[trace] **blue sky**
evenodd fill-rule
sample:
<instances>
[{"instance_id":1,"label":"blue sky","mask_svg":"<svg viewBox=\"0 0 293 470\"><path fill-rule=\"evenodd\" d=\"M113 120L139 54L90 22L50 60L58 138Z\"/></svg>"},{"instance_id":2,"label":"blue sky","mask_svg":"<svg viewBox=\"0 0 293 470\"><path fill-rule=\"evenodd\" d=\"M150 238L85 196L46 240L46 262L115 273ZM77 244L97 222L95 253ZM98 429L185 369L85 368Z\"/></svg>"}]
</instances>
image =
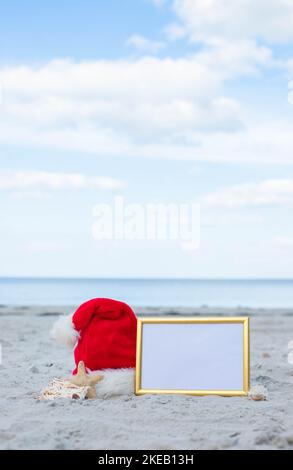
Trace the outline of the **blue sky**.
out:
<instances>
[{"instance_id":1,"label":"blue sky","mask_svg":"<svg viewBox=\"0 0 293 470\"><path fill-rule=\"evenodd\" d=\"M3 62L20 62L30 60L42 62L57 57L68 57L80 60L102 58L122 58L126 53L125 42L130 35L137 30L141 34L160 39L162 35L161 31L166 23L173 20L175 16L169 8L157 8L147 0L120 0L101 1L89 0L72 2L68 0L45 2L38 2L34 0L29 0L25 2L15 1L3 3L0 22L1 28L1 56Z\"/></svg>"},{"instance_id":2,"label":"blue sky","mask_svg":"<svg viewBox=\"0 0 293 470\"><path fill-rule=\"evenodd\" d=\"M210 10L197 0L134 0L80 1L22 2L13 0L2 5L0 23L0 79L2 99L0 109L0 200L1 219L0 276L188 277L237 278L246 277L292 278L293 274L293 238L292 205L293 201L292 146L293 104L288 103L288 81L293 78L292 34L293 4L284 0L227 1L209 1ZM178 241L96 241L92 235L92 207L99 203L113 204L116 195L122 195L127 203L199 203L201 207L201 242L198 251L183 251ZM83 178L84 183L77 188L71 181L72 175Z\"/></svg>"}]
</instances>

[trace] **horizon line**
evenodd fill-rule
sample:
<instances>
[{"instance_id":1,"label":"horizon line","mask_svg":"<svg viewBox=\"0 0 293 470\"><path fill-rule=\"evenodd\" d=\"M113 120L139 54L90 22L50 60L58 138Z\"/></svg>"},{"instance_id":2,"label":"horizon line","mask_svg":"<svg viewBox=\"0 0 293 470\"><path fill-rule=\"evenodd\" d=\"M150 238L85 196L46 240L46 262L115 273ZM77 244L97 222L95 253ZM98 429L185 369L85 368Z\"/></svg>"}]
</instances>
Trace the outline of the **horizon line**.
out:
<instances>
[{"instance_id":1,"label":"horizon line","mask_svg":"<svg viewBox=\"0 0 293 470\"><path fill-rule=\"evenodd\" d=\"M293 277L289 278L289 277L280 278L282 277L273 278L275 277L232 277L234 278L226 277L138 277L102 277L84 276L80 277L74 276L18 276L20 275L4 276L0 275L0 280L52 280L93 281L293 281Z\"/></svg>"}]
</instances>

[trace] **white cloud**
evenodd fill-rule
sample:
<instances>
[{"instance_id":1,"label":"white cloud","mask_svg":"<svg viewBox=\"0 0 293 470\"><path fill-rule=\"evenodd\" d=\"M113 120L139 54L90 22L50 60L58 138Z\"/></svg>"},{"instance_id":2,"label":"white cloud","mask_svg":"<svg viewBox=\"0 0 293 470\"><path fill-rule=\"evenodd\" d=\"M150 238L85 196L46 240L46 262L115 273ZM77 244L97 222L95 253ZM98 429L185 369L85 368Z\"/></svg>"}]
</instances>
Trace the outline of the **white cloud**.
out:
<instances>
[{"instance_id":1,"label":"white cloud","mask_svg":"<svg viewBox=\"0 0 293 470\"><path fill-rule=\"evenodd\" d=\"M164 31L167 37L170 41L175 41L175 40L183 38L185 35L186 37L186 32L185 27L179 24L174 22L172 23L171 23L164 28Z\"/></svg>"},{"instance_id":2,"label":"white cloud","mask_svg":"<svg viewBox=\"0 0 293 470\"><path fill-rule=\"evenodd\" d=\"M255 183L247 183L228 187L216 192L209 194L203 198L203 205L211 207L220 207L233 209L235 208L280 205L293 205L293 179L273 179Z\"/></svg>"},{"instance_id":3,"label":"white cloud","mask_svg":"<svg viewBox=\"0 0 293 470\"><path fill-rule=\"evenodd\" d=\"M248 39L250 38L263 40L269 43L290 43L293 39L293 2L290 0L174 0L173 5L174 10L192 41L206 42L210 42L216 39L223 38L230 40Z\"/></svg>"},{"instance_id":4,"label":"white cloud","mask_svg":"<svg viewBox=\"0 0 293 470\"><path fill-rule=\"evenodd\" d=\"M33 170L30 171L0 170L0 190L29 190L33 189L50 190L84 190L88 189L107 190L114 190L123 188L124 185L122 181L106 177L90 177L80 173L57 173ZM35 194L39 194L38 190Z\"/></svg>"},{"instance_id":5,"label":"white cloud","mask_svg":"<svg viewBox=\"0 0 293 470\"><path fill-rule=\"evenodd\" d=\"M42 147L92 152L102 155L121 155L174 158L189 158L198 159L198 150L209 138L206 133L212 134L216 132L233 133L242 127L242 110L237 101L222 95L221 90L224 82L240 76L257 73L260 67L266 66L271 60L270 51L263 47L258 47L252 42L234 45L221 42L205 49L193 56L175 59L167 58L144 57L136 60L94 61L77 63L66 60L56 60L38 67L26 66L4 67L0 70L0 80L3 85L3 101L0 110L0 144ZM204 159L209 159L205 152Z\"/></svg>"},{"instance_id":6,"label":"white cloud","mask_svg":"<svg viewBox=\"0 0 293 470\"><path fill-rule=\"evenodd\" d=\"M164 48L165 45L164 42L159 41L155 41L140 35L135 34L129 37L126 43L128 45L133 47L139 51L140 52L150 54L155 54L157 53Z\"/></svg>"}]
</instances>

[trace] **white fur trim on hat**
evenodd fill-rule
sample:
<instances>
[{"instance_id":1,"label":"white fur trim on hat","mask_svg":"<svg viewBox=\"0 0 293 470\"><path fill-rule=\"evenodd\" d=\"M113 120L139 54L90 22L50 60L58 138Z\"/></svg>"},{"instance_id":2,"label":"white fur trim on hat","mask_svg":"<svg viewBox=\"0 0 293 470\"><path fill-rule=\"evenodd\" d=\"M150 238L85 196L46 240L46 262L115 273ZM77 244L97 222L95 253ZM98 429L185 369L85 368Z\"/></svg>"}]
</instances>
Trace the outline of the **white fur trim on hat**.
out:
<instances>
[{"instance_id":1,"label":"white fur trim on hat","mask_svg":"<svg viewBox=\"0 0 293 470\"><path fill-rule=\"evenodd\" d=\"M134 376L135 368L125 368L123 369L106 369L93 372L93 371L88 372L91 374L99 374L103 376L103 380L100 381L96 386L97 397L104 398L109 398L113 396L126 395L134 395Z\"/></svg>"},{"instance_id":2,"label":"white fur trim on hat","mask_svg":"<svg viewBox=\"0 0 293 470\"><path fill-rule=\"evenodd\" d=\"M79 337L79 333L75 329L73 324L71 315L61 315L58 319L54 324L50 333L50 336L60 344L66 346L70 348L74 348L76 344Z\"/></svg>"}]
</instances>

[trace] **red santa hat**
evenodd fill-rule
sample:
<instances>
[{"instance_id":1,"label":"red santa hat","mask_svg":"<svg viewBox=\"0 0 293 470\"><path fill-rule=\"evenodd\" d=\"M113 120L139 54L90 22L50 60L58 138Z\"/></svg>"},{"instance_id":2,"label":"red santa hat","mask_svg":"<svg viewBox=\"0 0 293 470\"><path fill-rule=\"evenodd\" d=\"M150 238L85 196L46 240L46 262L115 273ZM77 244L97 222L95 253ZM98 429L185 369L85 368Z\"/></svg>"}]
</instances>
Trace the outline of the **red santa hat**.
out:
<instances>
[{"instance_id":1,"label":"red santa hat","mask_svg":"<svg viewBox=\"0 0 293 470\"><path fill-rule=\"evenodd\" d=\"M110 299L102 298L97 298L88 301L81 305L76 311L72 317L61 317L55 324L51 334L57 341L70 346L75 346L74 355L76 366L78 365L79 361L84 361L85 365L88 370L132 368L135 367L136 355L136 334L137 320L135 315L131 308L126 304L122 302ZM72 373L76 374L76 368Z\"/></svg>"}]
</instances>

